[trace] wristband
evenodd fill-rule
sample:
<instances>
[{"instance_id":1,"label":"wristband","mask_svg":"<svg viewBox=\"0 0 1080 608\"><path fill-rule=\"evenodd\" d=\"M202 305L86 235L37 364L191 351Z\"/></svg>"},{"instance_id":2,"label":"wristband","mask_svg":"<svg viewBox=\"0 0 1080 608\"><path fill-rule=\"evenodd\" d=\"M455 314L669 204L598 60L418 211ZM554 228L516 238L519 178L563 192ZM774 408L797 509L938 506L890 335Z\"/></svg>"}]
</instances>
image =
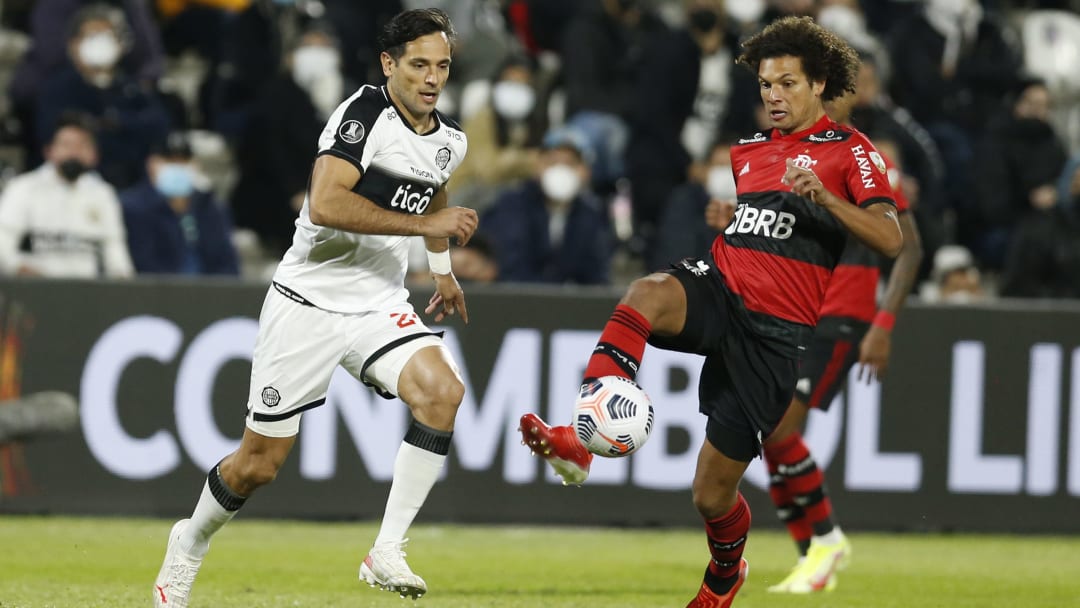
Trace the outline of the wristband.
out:
<instances>
[{"instance_id":1,"label":"wristband","mask_svg":"<svg viewBox=\"0 0 1080 608\"><path fill-rule=\"evenodd\" d=\"M893 330L895 323L895 314L885 310L879 310L876 314L872 322L872 325L889 331Z\"/></svg>"},{"instance_id":2,"label":"wristband","mask_svg":"<svg viewBox=\"0 0 1080 608\"><path fill-rule=\"evenodd\" d=\"M446 275L452 272L449 248L447 250L440 252L427 251L427 255L430 271L435 274Z\"/></svg>"}]
</instances>

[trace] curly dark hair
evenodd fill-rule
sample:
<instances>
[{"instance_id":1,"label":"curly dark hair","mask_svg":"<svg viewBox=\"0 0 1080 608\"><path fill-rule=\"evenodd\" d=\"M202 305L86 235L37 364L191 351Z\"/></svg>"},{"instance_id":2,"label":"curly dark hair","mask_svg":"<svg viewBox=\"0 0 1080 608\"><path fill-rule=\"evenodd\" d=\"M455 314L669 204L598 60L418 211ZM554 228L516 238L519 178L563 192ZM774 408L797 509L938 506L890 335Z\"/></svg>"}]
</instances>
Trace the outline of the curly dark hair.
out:
<instances>
[{"instance_id":1,"label":"curly dark hair","mask_svg":"<svg viewBox=\"0 0 1080 608\"><path fill-rule=\"evenodd\" d=\"M821 100L827 101L840 97L846 92L855 92L856 78L860 62L857 52L840 37L817 24L809 17L785 17L775 21L742 43L744 51L737 61L746 66L756 75L763 60L785 56L793 56L801 59L803 70L811 82L825 82Z\"/></svg>"},{"instance_id":2,"label":"curly dark hair","mask_svg":"<svg viewBox=\"0 0 1080 608\"><path fill-rule=\"evenodd\" d=\"M456 42L456 32L446 12L440 9L430 8L403 11L390 20L383 28L378 37L377 41L380 51L388 53L396 63L404 53L407 43L426 35L439 32L446 34L452 52Z\"/></svg>"}]
</instances>

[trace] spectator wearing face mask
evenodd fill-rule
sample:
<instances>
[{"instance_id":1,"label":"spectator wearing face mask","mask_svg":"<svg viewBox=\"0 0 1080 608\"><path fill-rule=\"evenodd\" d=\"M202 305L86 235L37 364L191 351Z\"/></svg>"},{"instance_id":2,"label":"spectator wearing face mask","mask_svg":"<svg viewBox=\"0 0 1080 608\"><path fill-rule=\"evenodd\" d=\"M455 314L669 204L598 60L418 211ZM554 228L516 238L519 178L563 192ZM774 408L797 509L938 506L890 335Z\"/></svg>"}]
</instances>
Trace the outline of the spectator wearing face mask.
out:
<instances>
[{"instance_id":1,"label":"spectator wearing face mask","mask_svg":"<svg viewBox=\"0 0 1080 608\"><path fill-rule=\"evenodd\" d=\"M0 274L62 278L130 277L133 271L126 244L124 225L115 189L92 169L98 165L98 155L93 132L87 119L77 115L65 115L59 123L52 140L44 150L46 162L36 169L13 178L0 196Z\"/></svg>"},{"instance_id":2,"label":"spectator wearing face mask","mask_svg":"<svg viewBox=\"0 0 1080 608\"><path fill-rule=\"evenodd\" d=\"M977 303L988 298L982 283L980 272L970 251L965 247L958 245L946 245L936 251L933 260L933 268L930 281L921 288L920 295L925 301L933 303L958 304Z\"/></svg>"},{"instance_id":3,"label":"spectator wearing face mask","mask_svg":"<svg viewBox=\"0 0 1080 608\"><path fill-rule=\"evenodd\" d=\"M239 179L230 199L236 226L253 229L269 254L280 255L291 244L295 220L304 199L313 154L317 143L311 134L320 132L327 119L343 98L345 88L337 42L328 29L315 25L303 33L291 53L287 55L283 71L270 81L258 98L237 149Z\"/></svg>"},{"instance_id":4,"label":"spectator wearing face mask","mask_svg":"<svg viewBox=\"0 0 1080 608\"><path fill-rule=\"evenodd\" d=\"M53 74L67 65L69 61L68 43L70 19L88 3L84 0L35 0L30 17L29 31L32 45L21 59L12 77L9 88L14 113L21 126L20 136L26 152L29 166L40 163L40 143L49 139L49 134L35 134L37 102L43 83ZM131 34L125 37L125 52L121 60L125 70L141 83L152 83L162 75L164 63L160 34L149 3L143 0L113 0L111 4L121 10L123 27Z\"/></svg>"},{"instance_id":5,"label":"spectator wearing face mask","mask_svg":"<svg viewBox=\"0 0 1080 608\"><path fill-rule=\"evenodd\" d=\"M154 91L132 78L120 62L127 49L127 28L120 11L107 5L93 4L79 11L71 21L68 42L70 66L52 74L43 84L37 103L37 132L43 143L52 137L58 117L66 111L77 111L91 116L97 123L97 139L102 161L99 171L106 180L118 188L124 188L141 179L146 156L153 141L163 137L168 130L169 122L167 111Z\"/></svg>"},{"instance_id":6,"label":"spectator wearing face mask","mask_svg":"<svg viewBox=\"0 0 1080 608\"><path fill-rule=\"evenodd\" d=\"M128 245L136 271L140 274L237 275L239 271L237 255L231 241L231 224L221 205L211 193L198 187L199 176L188 141L182 132L174 132L157 145L147 160L147 178L120 195L128 237Z\"/></svg>"},{"instance_id":7,"label":"spectator wearing face mask","mask_svg":"<svg viewBox=\"0 0 1080 608\"><path fill-rule=\"evenodd\" d=\"M730 140L722 139L713 145L703 172L704 181L690 180L674 190L663 210L657 238L654 268L663 268L684 258L700 256L707 251L719 233L731 219L736 206L736 186L730 158Z\"/></svg>"},{"instance_id":8,"label":"spectator wearing face mask","mask_svg":"<svg viewBox=\"0 0 1080 608\"><path fill-rule=\"evenodd\" d=\"M469 152L462 164L451 178L448 189L455 202L479 209L486 208L499 190L533 176L546 121L543 105L539 103L541 96L535 85L536 71L532 59L522 55L511 55L500 66L492 83L489 101L463 122L463 127L469 135Z\"/></svg>"},{"instance_id":9,"label":"spectator wearing face mask","mask_svg":"<svg viewBox=\"0 0 1080 608\"><path fill-rule=\"evenodd\" d=\"M587 188L589 181L589 164L592 154L585 137L567 128L548 133L544 139L535 177L514 188L501 193L480 220L479 233L491 242L498 265L498 281L505 282L569 284L605 284L609 281L612 241L606 213L602 204Z\"/></svg>"}]
</instances>

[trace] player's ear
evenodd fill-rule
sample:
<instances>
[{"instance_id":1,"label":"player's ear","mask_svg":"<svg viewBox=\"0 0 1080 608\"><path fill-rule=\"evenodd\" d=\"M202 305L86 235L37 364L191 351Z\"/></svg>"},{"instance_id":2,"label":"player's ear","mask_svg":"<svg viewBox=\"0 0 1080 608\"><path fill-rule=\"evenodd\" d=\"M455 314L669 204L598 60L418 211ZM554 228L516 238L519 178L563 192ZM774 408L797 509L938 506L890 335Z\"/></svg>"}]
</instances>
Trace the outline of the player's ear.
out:
<instances>
[{"instance_id":1,"label":"player's ear","mask_svg":"<svg viewBox=\"0 0 1080 608\"><path fill-rule=\"evenodd\" d=\"M816 97L821 97L823 93L826 86L826 81L811 81L812 90Z\"/></svg>"},{"instance_id":2,"label":"player's ear","mask_svg":"<svg viewBox=\"0 0 1080 608\"><path fill-rule=\"evenodd\" d=\"M380 55L380 60L384 76L390 77L392 71L392 67L395 65L395 61L390 54L384 51Z\"/></svg>"}]
</instances>

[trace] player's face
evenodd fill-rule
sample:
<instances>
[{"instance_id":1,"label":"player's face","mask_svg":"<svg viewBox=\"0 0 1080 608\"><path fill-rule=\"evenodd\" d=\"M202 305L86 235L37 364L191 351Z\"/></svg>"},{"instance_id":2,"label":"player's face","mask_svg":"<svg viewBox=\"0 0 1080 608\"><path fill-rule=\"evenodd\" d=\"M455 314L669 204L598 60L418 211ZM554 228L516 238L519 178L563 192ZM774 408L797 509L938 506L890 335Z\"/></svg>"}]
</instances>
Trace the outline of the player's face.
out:
<instances>
[{"instance_id":1,"label":"player's face","mask_svg":"<svg viewBox=\"0 0 1080 608\"><path fill-rule=\"evenodd\" d=\"M426 127L438 99L448 79L451 60L451 51L449 43L444 33L437 32L422 36L406 44L404 54L395 62L391 56L385 52L380 56L384 73L388 80L388 89L395 103L407 114L406 118L415 126Z\"/></svg>"},{"instance_id":2,"label":"player's face","mask_svg":"<svg viewBox=\"0 0 1080 608\"><path fill-rule=\"evenodd\" d=\"M809 128L825 113L820 96L824 89L824 83L811 82L803 71L801 58L791 56L781 56L762 60L758 70L760 93L768 115L768 123L783 134L787 134Z\"/></svg>"}]
</instances>

